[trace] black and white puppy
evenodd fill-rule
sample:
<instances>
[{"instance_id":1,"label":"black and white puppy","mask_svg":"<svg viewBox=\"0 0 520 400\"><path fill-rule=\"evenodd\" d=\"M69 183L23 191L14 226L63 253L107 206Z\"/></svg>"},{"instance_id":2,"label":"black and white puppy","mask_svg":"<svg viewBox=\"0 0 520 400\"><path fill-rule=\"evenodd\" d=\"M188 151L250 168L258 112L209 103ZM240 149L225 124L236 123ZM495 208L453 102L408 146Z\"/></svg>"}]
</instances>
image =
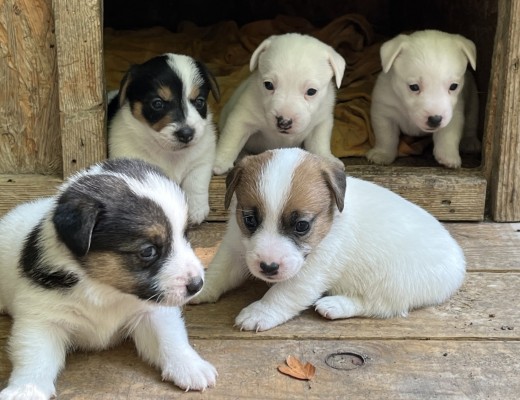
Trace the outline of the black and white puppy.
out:
<instances>
[{"instance_id":1,"label":"black and white puppy","mask_svg":"<svg viewBox=\"0 0 520 400\"><path fill-rule=\"evenodd\" d=\"M151 59L142 64L132 66L123 78L119 92L110 102L108 107L109 129L109 158L129 157L141 159L161 167L169 177L181 185L186 194L189 207L189 219L191 223L200 224L209 214L208 190L215 156L216 136L211 112L207 104L210 91L216 100L221 98L216 80L204 65L188 56L168 53Z\"/></svg>"},{"instance_id":2,"label":"black and white puppy","mask_svg":"<svg viewBox=\"0 0 520 400\"><path fill-rule=\"evenodd\" d=\"M141 357L162 371L162 378L173 382L183 389L203 390L215 384L217 373L213 366L201 358L190 345L179 307L199 292L203 285L204 270L186 238L187 206L182 189L155 167L138 160L108 160L75 175L63 184L57 195L17 206L0 220L0 312L8 312L14 319L9 347L13 370L7 387L0 394L0 399L47 399L55 394L54 382L64 365L66 353L71 349L102 350L130 336L133 340Z\"/></svg>"}]
</instances>

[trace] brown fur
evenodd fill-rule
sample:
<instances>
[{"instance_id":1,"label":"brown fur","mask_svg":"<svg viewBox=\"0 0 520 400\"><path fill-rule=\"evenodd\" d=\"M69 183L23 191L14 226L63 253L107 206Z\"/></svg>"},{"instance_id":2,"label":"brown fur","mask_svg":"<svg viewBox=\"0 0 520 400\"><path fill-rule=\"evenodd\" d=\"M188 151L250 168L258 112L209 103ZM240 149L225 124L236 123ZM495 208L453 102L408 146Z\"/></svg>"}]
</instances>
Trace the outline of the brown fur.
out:
<instances>
[{"instance_id":1,"label":"brown fur","mask_svg":"<svg viewBox=\"0 0 520 400\"><path fill-rule=\"evenodd\" d=\"M114 287L126 293L133 293L138 285L136 274L129 271L124 268L124 262L123 258L111 252L96 252L89 255L85 261L85 267L90 277L110 286Z\"/></svg>"}]
</instances>

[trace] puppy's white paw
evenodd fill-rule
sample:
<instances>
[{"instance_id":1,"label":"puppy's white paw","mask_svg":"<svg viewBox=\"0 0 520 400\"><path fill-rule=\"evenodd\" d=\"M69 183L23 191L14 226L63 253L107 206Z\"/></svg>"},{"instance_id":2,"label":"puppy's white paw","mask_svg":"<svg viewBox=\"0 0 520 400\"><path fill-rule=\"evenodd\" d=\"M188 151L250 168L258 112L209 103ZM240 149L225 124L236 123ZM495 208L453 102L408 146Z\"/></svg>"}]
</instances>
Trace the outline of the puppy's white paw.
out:
<instances>
[{"instance_id":1,"label":"puppy's white paw","mask_svg":"<svg viewBox=\"0 0 520 400\"><path fill-rule=\"evenodd\" d=\"M338 295L339 296L325 296L316 301L315 306L315 310L324 317L331 320L336 319L353 317L361 314L361 307L359 303L354 300L347 297Z\"/></svg>"},{"instance_id":2,"label":"puppy's white paw","mask_svg":"<svg viewBox=\"0 0 520 400\"><path fill-rule=\"evenodd\" d=\"M343 161L340 159L336 157L331 155L332 156L327 157L331 162L335 164L344 169L345 169L345 165Z\"/></svg>"},{"instance_id":3,"label":"puppy's white paw","mask_svg":"<svg viewBox=\"0 0 520 400\"><path fill-rule=\"evenodd\" d=\"M390 164L395 160L396 156L393 152L389 152L382 149L376 148L371 148L366 154L366 158L371 162L375 164L386 165Z\"/></svg>"},{"instance_id":4,"label":"puppy's white paw","mask_svg":"<svg viewBox=\"0 0 520 400\"><path fill-rule=\"evenodd\" d=\"M217 159L213 167L213 173L216 175L220 175L224 174L233 168L233 161L229 162L225 160L221 160Z\"/></svg>"},{"instance_id":5,"label":"puppy's white paw","mask_svg":"<svg viewBox=\"0 0 520 400\"><path fill-rule=\"evenodd\" d=\"M461 158L458 152L452 152L454 151L444 153L439 151L435 151L435 147L434 150L434 156L438 163L443 165L449 168L460 168L461 166Z\"/></svg>"},{"instance_id":6,"label":"puppy's white paw","mask_svg":"<svg viewBox=\"0 0 520 400\"><path fill-rule=\"evenodd\" d=\"M218 300L220 296L216 293L210 290L205 290L203 286L202 291L189 301L189 305L190 304L215 303ZM207 284L206 282L205 285Z\"/></svg>"},{"instance_id":7,"label":"puppy's white paw","mask_svg":"<svg viewBox=\"0 0 520 400\"><path fill-rule=\"evenodd\" d=\"M459 147L462 153L469 154L477 154L481 152L481 143L479 139L475 137L463 137L461 140L460 145Z\"/></svg>"},{"instance_id":8,"label":"puppy's white paw","mask_svg":"<svg viewBox=\"0 0 520 400\"><path fill-rule=\"evenodd\" d=\"M9 386L0 392L0 400L46 400L55 394L53 389L47 394L39 387L33 384L27 384L22 386Z\"/></svg>"},{"instance_id":9,"label":"puppy's white paw","mask_svg":"<svg viewBox=\"0 0 520 400\"><path fill-rule=\"evenodd\" d=\"M257 331L256 332L268 330L277 326L291 318L293 316L286 316L278 310L271 306L264 305L261 300L253 303L241 310L241 311L235 320L235 325L239 327L243 330Z\"/></svg>"},{"instance_id":10,"label":"puppy's white paw","mask_svg":"<svg viewBox=\"0 0 520 400\"><path fill-rule=\"evenodd\" d=\"M182 361L176 361L178 362L163 369L162 376L163 380L171 381L181 388L187 390L197 390L202 391L209 387L215 386L218 374L214 366L200 357L194 350L193 353L187 356L183 357Z\"/></svg>"},{"instance_id":11,"label":"puppy's white paw","mask_svg":"<svg viewBox=\"0 0 520 400\"><path fill-rule=\"evenodd\" d=\"M197 225L203 222L208 215L210 210L209 205L205 204L207 205L202 205L196 206L198 205L190 206L189 209L189 221L191 224L195 224Z\"/></svg>"}]
</instances>

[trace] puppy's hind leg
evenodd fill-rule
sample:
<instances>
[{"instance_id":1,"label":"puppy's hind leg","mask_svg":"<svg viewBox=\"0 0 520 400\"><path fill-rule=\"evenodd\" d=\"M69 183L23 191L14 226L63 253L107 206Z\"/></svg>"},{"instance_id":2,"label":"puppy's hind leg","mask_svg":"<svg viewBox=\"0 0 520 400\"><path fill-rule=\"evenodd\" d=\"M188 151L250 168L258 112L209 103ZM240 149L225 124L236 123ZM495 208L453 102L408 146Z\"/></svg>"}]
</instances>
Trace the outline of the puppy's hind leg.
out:
<instances>
[{"instance_id":1,"label":"puppy's hind leg","mask_svg":"<svg viewBox=\"0 0 520 400\"><path fill-rule=\"evenodd\" d=\"M0 394L0 400L15 399L22 399L33 400L48 399L55 394L54 382L59 372L64 367L68 338L67 333L57 327L35 321L15 319L9 344L13 368L8 385Z\"/></svg>"},{"instance_id":2,"label":"puppy's hind leg","mask_svg":"<svg viewBox=\"0 0 520 400\"><path fill-rule=\"evenodd\" d=\"M216 384L217 372L213 365L201 358L197 352L191 347L180 311L179 307L166 307L153 305L149 313L142 316L133 330L132 335L139 354L144 360L161 369L163 379L174 382L179 387L186 390L203 390Z\"/></svg>"},{"instance_id":3,"label":"puppy's hind leg","mask_svg":"<svg viewBox=\"0 0 520 400\"><path fill-rule=\"evenodd\" d=\"M361 303L357 299L348 297L341 295L336 295L332 296L324 296L315 302L315 308L318 313L324 317L331 320L336 319L350 318L352 317L364 315L364 309Z\"/></svg>"}]
</instances>

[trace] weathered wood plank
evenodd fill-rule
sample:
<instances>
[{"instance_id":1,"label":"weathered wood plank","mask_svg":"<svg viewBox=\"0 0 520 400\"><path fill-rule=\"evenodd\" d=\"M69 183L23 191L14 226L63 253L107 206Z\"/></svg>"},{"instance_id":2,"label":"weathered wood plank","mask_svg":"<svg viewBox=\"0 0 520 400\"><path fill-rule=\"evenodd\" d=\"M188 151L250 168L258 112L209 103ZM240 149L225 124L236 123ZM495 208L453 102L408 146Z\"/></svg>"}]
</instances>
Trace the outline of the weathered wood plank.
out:
<instances>
[{"instance_id":1,"label":"weathered wood plank","mask_svg":"<svg viewBox=\"0 0 520 400\"><path fill-rule=\"evenodd\" d=\"M471 169L451 170L443 168L421 168L388 166L384 167L371 165L347 165L347 173L352 176L374 182L386 187L427 210L440 220L447 221L480 221L484 219L486 187L486 181L481 170L476 168ZM210 186L211 212L208 221L223 221L227 219L227 212L224 208L225 176L213 176Z\"/></svg>"},{"instance_id":2,"label":"weathered wood plank","mask_svg":"<svg viewBox=\"0 0 520 400\"><path fill-rule=\"evenodd\" d=\"M105 93L102 32L102 0L55 0L52 2L55 19L57 51L57 61L60 97L59 99L60 123L62 142L63 176L66 177L70 174L105 158L107 153L105 134Z\"/></svg>"},{"instance_id":3,"label":"weathered wood plank","mask_svg":"<svg viewBox=\"0 0 520 400\"><path fill-rule=\"evenodd\" d=\"M429 399L434 398L475 399L516 399L520 390L520 383L518 379L520 342L463 341L367 340L358 341L338 340L327 341L279 340L194 340L194 345L203 356L215 365L219 373L217 386L202 393L185 393L170 383L161 381L160 373L139 359L133 345L128 343L108 351L96 353L77 353L68 357L66 367L56 382L59 399L158 399L171 398L194 399L337 399L356 398L385 399ZM316 365L316 377L310 382L293 379L279 373L276 368L290 354ZM345 364L346 370L334 369L325 362L328 356L340 352L352 352L365 358L364 365ZM0 352L0 386L5 385L10 369L5 352Z\"/></svg>"},{"instance_id":4,"label":"weathered wood plank","mask_svg":"<svg viewBox=\"0 0 520 400\"><path fill-rule=\"evenodd\" d=\"M54 19L51 7L51 0L5 0L0 3L0 164L0 173L32 173L55 174L61 173L61 144L59 130L57 76L55 53Z\"/></svg>"},{"instance_id":5,"label":"weathered wood plank","mask_svg":"<svg viewBox=\"0 0 520 400\"><path fill-rule=\"evenodd\" d=\"M243 286L225 295L216 303L185 307L186 320L193 337L207 339L215 336L225 338L252 338L257 337L262 339L281 338L289 339L294 338L350 339L385 338L401 339L406 338L420 339L429 338L456 338L460 339L471 338L502 340L520 340L520 315L517 298L520 285L520 273L468 273L464 286L447 302L439 306L414 310L405 318L378 319L358 318L330 321L323 318L311 309L290 321L271 330L257 333L241 331L233 327L235 318L243 307L261 298L268 286L263 282L249 281Z\"/></svg>"},{"instance_id":6,"label":"weathered wood plank","mask_svg":"<svg viewBox=\"0 0 520 400\"><path fill-rule=\"evenodd\" d=\"M488 97L485 133L485 160L484 164L487 178L490 184L489 201L492 218L496 221L506 222L511 221L520 221L520 113L517 103L520 93L520 26L520 5L519 1L498 0L498 20L492 66L490 85L490 93Z\"/></svg>"}]
</instances>

